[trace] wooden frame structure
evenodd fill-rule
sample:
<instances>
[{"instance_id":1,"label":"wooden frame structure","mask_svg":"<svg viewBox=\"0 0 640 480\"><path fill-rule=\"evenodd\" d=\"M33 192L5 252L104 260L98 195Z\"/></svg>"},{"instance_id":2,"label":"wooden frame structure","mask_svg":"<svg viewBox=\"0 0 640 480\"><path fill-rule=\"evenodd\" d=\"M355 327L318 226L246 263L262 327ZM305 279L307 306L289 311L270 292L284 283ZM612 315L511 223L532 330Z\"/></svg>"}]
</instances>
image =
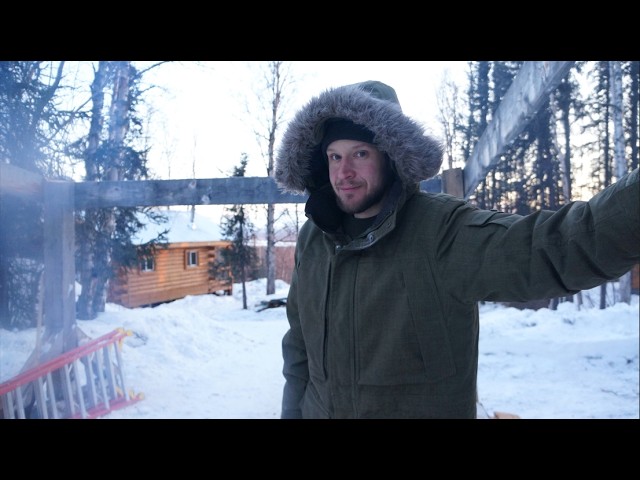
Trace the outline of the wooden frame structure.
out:
<instances>
[{"instance_id":1,"label":"wooden frame structure","mask_svg":"<svg viewBox=\"0 0 640 480\"><path fill-rule=\"evenodd\" d=\"M52 181L7 164L0 163L0 195L18 195L23 197L44 200L44 255L45 271L44 292L45 327L64 336L63 352L78 346L75 331L75 273L74 252L75 246L74 211L89 208L224 204L277 204L306 202L306 196L281 193L272 177L247 177L212 179L82 182ZM497 111L495 117L480 139L464 169L455 169L443 172L442 177L422 183L421 188L430 191L443 191L467 198L495 164L504 149L523 129L575 62L525 62Z\"/></svg>"}]
</instances>

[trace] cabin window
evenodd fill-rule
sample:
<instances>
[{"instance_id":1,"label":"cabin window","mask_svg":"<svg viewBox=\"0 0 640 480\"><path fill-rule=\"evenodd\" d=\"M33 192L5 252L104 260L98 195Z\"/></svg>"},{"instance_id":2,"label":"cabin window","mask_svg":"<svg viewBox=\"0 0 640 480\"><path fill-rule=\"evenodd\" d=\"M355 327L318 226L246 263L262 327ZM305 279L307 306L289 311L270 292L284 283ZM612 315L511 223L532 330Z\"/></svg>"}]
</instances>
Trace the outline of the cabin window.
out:
<instances>
[{"instance_id":1,"label":"cabin window","mask_svg":"<svg viewBox=\"0 0 640 480\"><path fill-rule=\"evenodd\" d=\"M147 272L154 271L155 269L155 265L153 257L144 257L140 262L140 271L143 272Z\"/></svg>"},{"instance_id":2,"label":"cabin window","mask_svg":"<svg viewBox=\"0 0 640 480\"><path fill-rule=\"evenodd\" d=\"M189 267L194 267L198 266L198 252L195 250L188 250L190 251L186 251L186 266Z\"/></svg>"}]
</instances>

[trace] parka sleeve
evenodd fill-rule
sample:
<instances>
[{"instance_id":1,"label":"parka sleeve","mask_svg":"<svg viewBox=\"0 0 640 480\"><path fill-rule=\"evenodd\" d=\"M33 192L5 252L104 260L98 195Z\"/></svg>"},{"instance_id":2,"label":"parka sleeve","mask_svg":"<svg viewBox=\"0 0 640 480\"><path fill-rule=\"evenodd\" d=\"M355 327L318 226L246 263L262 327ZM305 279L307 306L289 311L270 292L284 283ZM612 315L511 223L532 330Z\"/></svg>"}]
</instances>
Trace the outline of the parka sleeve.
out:
<instances>
[{"instance_id":1,"label":"parka sleeve","mask_svg":"<svg viewBox=\"0 0 640 480\"><path fill-rule=\"evenodd\" d=\"M302 418L301 403L305 392L309 377L307 354L304 339L302 335L298 308L297 293L298 282L297 277L297 260L293 272L286 307L286 312L290 327L283 337L282 344L282 353L284 362L283 371L285 382L283 391L281 419L297 419Z\"/></svg>"},{"instance_id":2,"label":"parka sleeve","mask_svg":"<svg viewBox=\"0 0 640 480\"><path fill-rule=\"evenodd\" d=\"M566 204L557 211L542 210L525 216L460 207L457 222L462 225L445 245L447 254L442 256L445 274L460 281L451 291L467 300L510 301L523 301L555 297L593 288L603 283L620 277L640 261L640 188L638 168L631 172L587 201L576 201Z\"/></svg>"}]
</instances>

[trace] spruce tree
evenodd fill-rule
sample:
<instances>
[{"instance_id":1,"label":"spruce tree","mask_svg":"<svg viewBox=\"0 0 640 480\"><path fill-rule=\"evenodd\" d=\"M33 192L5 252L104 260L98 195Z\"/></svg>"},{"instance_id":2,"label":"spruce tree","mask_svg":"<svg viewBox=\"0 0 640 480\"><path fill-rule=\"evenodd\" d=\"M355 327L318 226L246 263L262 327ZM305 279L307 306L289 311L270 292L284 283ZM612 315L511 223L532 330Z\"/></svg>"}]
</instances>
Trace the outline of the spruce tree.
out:
<instances>
[{"instance_id":1,"label":"spruce tree","mask_svg":"<svg viewBox=\"0 0 640 480\"><path fill-rule=\"evenodd\" d=\"M226 207L221 224L222 234L224 238L232 242L231 246L222 252L224 260L230 264L234 278L238 278L242 286L243 309L247 310L246 282L253 273L255 269L257 261L257 256L255 250L250 244L255 238L255 228L249 217L248 213L244 205L234 205ZM232 177L244 177L248 160L246 153L243 153L241 158L240 165L234 168Z\"/></svg>"}]
</instances>

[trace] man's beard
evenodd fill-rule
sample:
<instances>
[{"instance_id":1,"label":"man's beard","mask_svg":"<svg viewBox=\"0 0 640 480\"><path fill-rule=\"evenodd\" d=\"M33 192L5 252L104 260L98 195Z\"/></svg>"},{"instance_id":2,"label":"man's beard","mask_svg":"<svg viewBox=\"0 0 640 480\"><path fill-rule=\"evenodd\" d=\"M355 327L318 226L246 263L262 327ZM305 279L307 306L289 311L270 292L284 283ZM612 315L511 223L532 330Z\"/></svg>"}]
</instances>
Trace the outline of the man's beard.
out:
<instances>
[{"instance_id":1,"label":"man's beard","mask_svg":"<svg viewBox=\"0 0 640 480\"><path fill-rule=\"evenodd\" d=\"M383 200L394 180L393 174L388 166L387 174L385 176L385 182L376 189L363 198L359 203L346 206L340 197L336 195L336 199L338 207L347 214L355 215L356 214L362 213Z\"/></svg>"},{"instance_id":2,"label":"man's beard","mask_svg":"<svg viewBox=\"0 0 640 480\"><path fill-rule=\"evenodd\" d=\"M370 193L357 204L347 205L344 203L340 197L336 196L337 203L339 208L346 213L352 215L362 213L378 203L383 199L387 191L386 185L382 184L377 190Z\"/></svg>"}]
</instances>

